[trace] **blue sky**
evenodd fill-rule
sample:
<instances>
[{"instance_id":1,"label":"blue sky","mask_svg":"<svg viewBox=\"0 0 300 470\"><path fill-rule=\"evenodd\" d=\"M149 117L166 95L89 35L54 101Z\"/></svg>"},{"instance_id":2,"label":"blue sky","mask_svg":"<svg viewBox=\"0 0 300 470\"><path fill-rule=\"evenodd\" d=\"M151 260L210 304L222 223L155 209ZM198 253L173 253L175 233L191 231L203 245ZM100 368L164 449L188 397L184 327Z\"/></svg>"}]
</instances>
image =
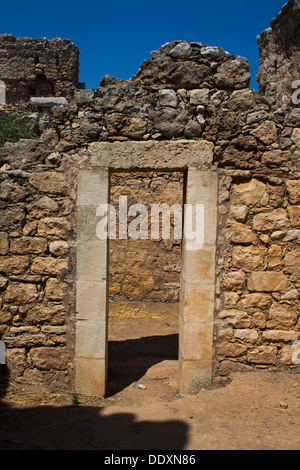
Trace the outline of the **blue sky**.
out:
<instances>
[{"instance_id":1,"label":"blue sky","mask_svg":"<svg viewBox=\"0 0 300 470\"><path fill-rule=\"evenodd\" d=\"M2 1L0 13L0 33L9 33L19 37L25 36L34 38L45 37L49 38L60 37L69 39L80 48L80 81L85 82L88 89L98 87L101 77L106 74L111 74L117 78L128 79L137 72L143 60L149 58L152 50L157 50L162 44L176 40L196 41L213 46L220 46L232 54L239 54L248 58L251 68L252 81L251 86L257 90L255 76L258 66L258 52L256 36L270 25L270 20L276 16L285 2L284 0L253 0L249 2L238 0L196 0L185 1L153 0L149 3L130 0L80 0L47 0L22 0Z\"/></svg>"}]
</instances>

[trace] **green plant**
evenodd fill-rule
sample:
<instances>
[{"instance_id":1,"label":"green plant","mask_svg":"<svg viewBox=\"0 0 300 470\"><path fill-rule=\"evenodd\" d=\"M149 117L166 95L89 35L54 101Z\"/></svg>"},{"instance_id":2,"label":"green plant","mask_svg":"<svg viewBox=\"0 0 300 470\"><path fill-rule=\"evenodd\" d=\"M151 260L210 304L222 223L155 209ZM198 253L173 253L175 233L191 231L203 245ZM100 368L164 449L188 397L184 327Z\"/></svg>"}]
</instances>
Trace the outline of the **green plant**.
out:
<instances>
[{"instance_id":1,"label":"green plant","mask_svg":"<svg viewBox=\"0 0 300 470\"><path fill-rule=\"evenodd\" d=\"M0 148L7 142L16 142L20 139L32 139L38 137L36 133L31 129L27 120L21 119L18 114L8 114L4 113L0 115Z\"/></svg>"},{"instance_id":2,"label":"green plant","mask_svg":"<svg viewBox=\"0 0 300 470\"><path fill-rule=\"evenodd\" d=\"M72 396L72 403L73 405L77 405L79 404L79 400L78 395L77 393L73 393Z\"/></svg>"}]
</instances>

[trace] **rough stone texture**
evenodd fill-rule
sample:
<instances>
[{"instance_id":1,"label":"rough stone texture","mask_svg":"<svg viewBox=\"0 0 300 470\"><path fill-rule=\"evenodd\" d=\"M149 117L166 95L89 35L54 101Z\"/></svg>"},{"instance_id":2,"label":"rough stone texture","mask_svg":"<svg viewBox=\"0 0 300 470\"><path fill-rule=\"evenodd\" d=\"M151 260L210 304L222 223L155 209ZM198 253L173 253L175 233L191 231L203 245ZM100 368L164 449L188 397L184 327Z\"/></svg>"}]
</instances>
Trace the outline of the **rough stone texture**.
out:
<instances>
[{"instance_id":1,"label":"rough stone texture","mask_svg":"<svg viewBox=\"0 0 300 470\"><path fill-rule=\"evenodd\" d=\"M235 185L232 192L232 197L231 201L233 205L238 204L244 205L247 207L251 207L256 205L260 201L264 194L266 189L266 185L256 179L252 179L249 183Z\"/></svg>"},{"instance_id":2,"label":"rough stone texture","mask_svg":"<svg viewBox=\"0 0 300 470\"><path fill-rule=\"evenodd\" d=\"M258 348L252 349L248 351L247 358L250 363L258 364L271 365L275 365L276 363L277 357L277 348L274 346L259 346Z\"/></svg>"},{"instance_id":3,"label":"rough stone texture","mask_svg":"<svg viewBox=\"0 0 300 470\"><path fill-rule=\"evenodd\" d=\"M287 189L290 203L293 204L298 204L300 201L300 181L298 180L289 180L291 181L287 181Z\"/></svg>"},{"instance_id":4,"label":"rough stone texture","mask_svg":"<svg viewBox=\"0 0 300 470\"><path fill-rule=\"evenodd\" d=\"M281 11L276 18L271 21L271 28L266 30L258 36L258 44L260 56L260 67L257 76L260 88L260 92L267 97L274 108L276 109L282 106L290 106L293 91L292 84L295 80L299 80L300 72L300 54L299 50L300 42L299 28L300 8L299 0L291 0L283 6Z\"/></svg>"},{"instance_id":5,"label":"rough stone texture","mask_svg":"<svg viewBox=\"0 0 300 470\"><path fill-rule=\"evenodd\" d=\"M45 298L49 300L51 300L58 301L63 300L67 286L66 283L61 282L58 280L54 278L50 278L47 282L45 288Z\"/></svg>"},{"instance_id":6,"label":"rough stone texture","mask_svg":"<svg viewBox=\"0 0 300 470\"><path fill-rule=\"evenodd\" d=\"M268 213L262 213L255 216L253 220L253 226L254 230L261 232L268 231L272 230L273 231L289 228L289 222L287 214L284 209L280 208Z\"/></svg>"},{"instance_id":7,"label":"rough stone texture","mask_svg":"<svg viewBox=\"0 0 300 470\"><path fill-rule=\"evenodd\" d=\"M257 237L255 233L249 228L246 226L238 222L232 221L228 224L228 226L226 231L228 239L232 241L234 243L241 243L250 244L256 241Z\"/></svg>"},{"instance_id":8,"label":"rough stone texture","mask_svg":"<svg viewBox=\"0 0 300 470\"><path fill-rule=\"evenodd\" d=\"M245 271L251 271L262 266L263 265L265 256L267 251L265 247L261 247L253 246L249 247L239 246L234 246L232 253L232 264L235 268L239 269L241 268Z\"/></svg>"},{"instance_id":9,"label":"rough stone texture","mask_svg":"<svg viewBox=\"0 0 300 470\"><path fill-rule=\"evenodd\" d=\"M68 357L64 348L39 347L41 348L35 348L31 353L31 359L34 365L41 370L50 370L54 369L58 370L65 369L67 364Z\"/></svg>"},{"instance_id":10,"label":"rough stone texture","mask_svg":"<svg viewBox=\"0 0 300 470\"><path fill-rule=\"evenodd\" d=\"M0 61L0 79L4 81L6 86L6 97L7 103L16 103L22 101L27 101L32 96L40 96L44 97L53 96L59 96L71 98L78 84L79 64L79 53L78 48L68 40L58 38L50 40L45 38L38 39L26 38L17 38L9 34L1 34L0 39L1 58Z\"/></svg>"},{"instance_id":11,"label":"rough stone texture","mask_svg":"<svg viewBox=\"0 0 300 470\"><path fill-rule=\"evenodd\" d=\"M32 284L10 284L7 288L6 293L3 299L8 303L12 303L25 304L34 302L38 297L36 285Z\"/></svg>"},{"instance_id":12,"label":"rough stone texture","mask_svg":"<svg viewBox=\"0 0 300 470\"><path fill-rule=\"evenodd\" d=\"M32 263L31 272L35 274L50 275L58 276L62 274L62 270L63 271L68 269L68 264L67 260L61 259L56 259L49 257L42 258L36 257Z\"/></svg>"},{"instance_id":13,"label":"rough stone texture","mask_svg":"<svg viewBox=\"0 0 300 470\"><path fill-rule=\"evenodd\" d=\"M29 179L29 183L42 193L53 194L60 194L64 192L65 183L63 175L59 173L55 172L51 172L46 172L39 173L32 175Z\"/></svg>"},{"instance_id":14,"label":"rough stone texture","mask_svg":"<svg viewBox=\"0 0 300 470\"><path fill-rule=\"evenodd\" d=\"M12 348L7 351L6 357L7 365L9 369L11 374L14 376L21 376L24 372L26 368L26 349L24 348Z\"/></svg>"}]
</instances>

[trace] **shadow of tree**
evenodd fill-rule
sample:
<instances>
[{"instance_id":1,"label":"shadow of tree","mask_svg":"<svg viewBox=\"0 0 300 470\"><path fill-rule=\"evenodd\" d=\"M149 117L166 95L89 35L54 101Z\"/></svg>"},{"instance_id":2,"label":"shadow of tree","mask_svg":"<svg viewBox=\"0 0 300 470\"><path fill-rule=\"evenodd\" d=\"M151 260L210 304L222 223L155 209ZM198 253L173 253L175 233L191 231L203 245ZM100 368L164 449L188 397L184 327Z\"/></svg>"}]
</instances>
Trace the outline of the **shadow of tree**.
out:
<instances>
[{"instance_id":1,"label":"shadow of tree","mask_svg":"<svg viewBox=\"0 0 300 470\"><path fill-rule=\"evenodd\" d=\"M181 450L185 448L188 434L188 425L180 420L153 421L141 420L133 413L110 413L108 407L96 406L73 405L67 406L55 405L33 406L16 406L0 401L0 450L116 450ZM4 398L9 381L9 372L6 366L0 365L0 398ZM143 345L145 338L140 341L133 340L131 354ZM150 338L146 343L159 346L161 338ZM175 338L169 338L170 345L175 344ZM153 359L149 360L143 367L153 363ZM137 371L130 377L131 381L136 375ZM161 355L159 353L156 360L160 359ZM167 357L173 357L170 352ZM117 347L116 352L120 351Z\"/></svg>"},{"instance_id":2,"label":"shadow of tree","mask_svg":"<svg viewBox=\"0 0 300 470\"><path fill-rule=\"evenodd\" d=\"M108 379L107 396L110 396L121 391L132 383L142 378L149 368L156 364L165 360L178 360L178 334L171 334L173 335L143 337L138 339L130 339L123 341L109 341L108 346Z\"/></svg>"},{"instance_id":3,"label":"shadow of tree","mask_svg":"<svg viewBox=\"0 0 300 470\"><path fill-rule=\"evenodd\" d=\"M0 450L44 450L136 450L182 450L186 444L188 428L185 422L178 420L173 420L160 422L152 421L137 421L135 413L116 413L109 416L101 416L103 408L82 406L48 406L30 407L18 409L7 406L0 408L1 417L0 434Z\"/></svg>"}]
</instances>

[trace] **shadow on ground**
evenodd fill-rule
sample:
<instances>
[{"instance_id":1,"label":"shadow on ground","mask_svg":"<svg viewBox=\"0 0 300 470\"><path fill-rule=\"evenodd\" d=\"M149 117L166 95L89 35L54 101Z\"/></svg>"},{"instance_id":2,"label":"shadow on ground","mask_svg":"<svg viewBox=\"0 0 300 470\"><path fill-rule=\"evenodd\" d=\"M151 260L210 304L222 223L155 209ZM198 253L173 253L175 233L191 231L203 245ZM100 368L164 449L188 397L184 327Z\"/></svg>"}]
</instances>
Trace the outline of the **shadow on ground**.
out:
<instances>
[{"instance_id":1,"label":"shadow on ground","mask_svg":"<svg viewBox=\"0 0 300 470\"><path fill-rule=\"evenodd\" d=\"M0 400L0 450L131 450L177 450L184 449L187 441L188 433L188 427L186 423L180 420L150 421L138 421L134 413L122 412L107 414L104 406L89 406L79 405L61 406L53 405L17 407L4 402ZM112 374L114 378L118 378L116 389L120 390L143 374L147 368L163 359L177 357L177 334L165 337L153 337L111 343L110 348ZM9 380L9 374L6 366L0 365L0 398L4 398ZM148 358L147 353L150 348L152 355ZM123 368L126 373L118 375Z\"/></svg>"},{"instance_id":2,"label":"shadow on ground","mask_svg":"<svg viewBox=\"0 0 300 470\"><path fill-rule=\"evenodd\" d=\"M154 365L165 360L178 360L178 334L171 335L157 336L152 336L135 339L130 339L122 341L109 341L108 346L108 379L107 396L111 396L121 391L144 376L148 369Z\"/></svg>"}]
</instances>

